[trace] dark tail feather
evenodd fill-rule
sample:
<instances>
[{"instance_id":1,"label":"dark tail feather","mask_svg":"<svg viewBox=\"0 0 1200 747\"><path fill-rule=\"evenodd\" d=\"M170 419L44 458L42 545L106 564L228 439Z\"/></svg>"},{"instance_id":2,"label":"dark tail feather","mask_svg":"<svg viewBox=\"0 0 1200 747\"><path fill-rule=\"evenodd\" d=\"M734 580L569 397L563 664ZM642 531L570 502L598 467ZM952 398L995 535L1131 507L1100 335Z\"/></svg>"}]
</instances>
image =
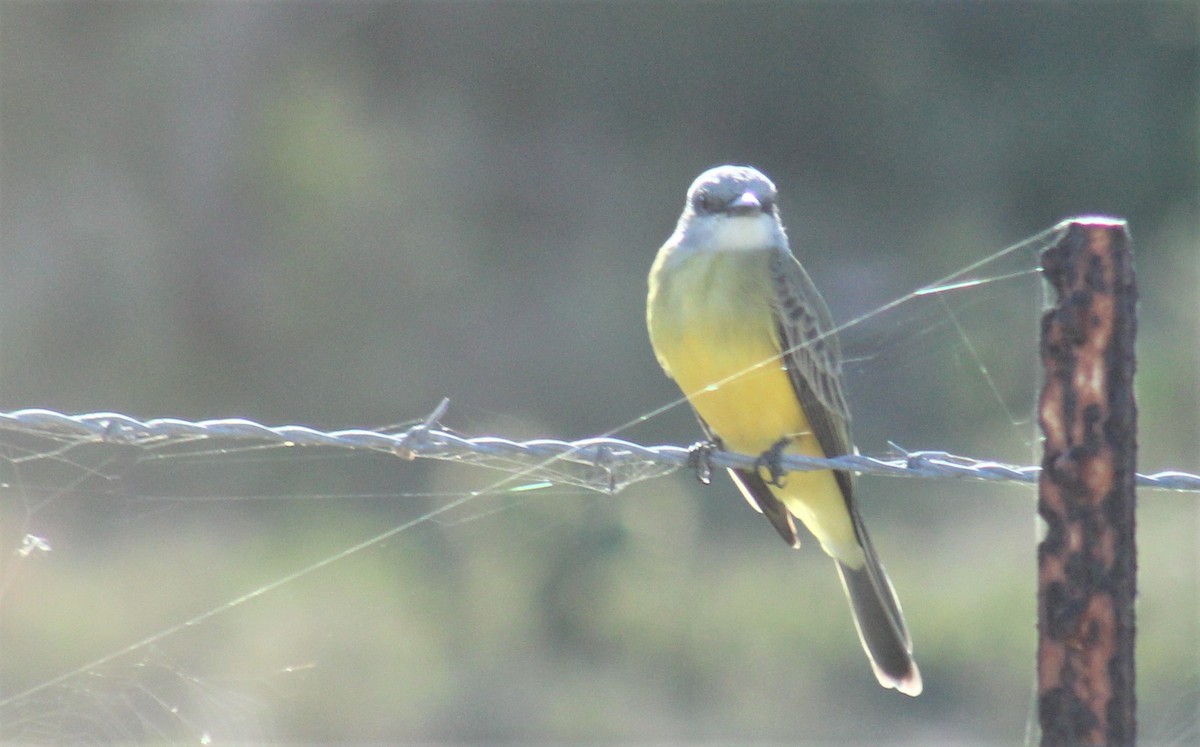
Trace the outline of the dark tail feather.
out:
<instances>
[{"instance_id":1,"label":"dark tail feather","mask_svg":"<svg viewBox=\"0 0 1200 747\"><path fill-rule=\"evenodd\" d=\"M861 568L854 568L839 561L835 561L844 589L850 602L857 631L880 684L911 696L919 695L923 687L921 676L911 653L912 646L894 590L868 541L864 541L863 545L866 561Z\"/></svg>"},{"instance_id":2,"label":"dark tail feather","mask_svg":"<svg viewBox=\"0 0 1200 747\"><path fill-rule=\"evenodd\" d=\"M730 476L748 502L765 516L784 540L794 548L799 548L800 544L791 515L781 501L777 498L761 475L751 470L728 469Z\"/></svg>"}]
</instances>

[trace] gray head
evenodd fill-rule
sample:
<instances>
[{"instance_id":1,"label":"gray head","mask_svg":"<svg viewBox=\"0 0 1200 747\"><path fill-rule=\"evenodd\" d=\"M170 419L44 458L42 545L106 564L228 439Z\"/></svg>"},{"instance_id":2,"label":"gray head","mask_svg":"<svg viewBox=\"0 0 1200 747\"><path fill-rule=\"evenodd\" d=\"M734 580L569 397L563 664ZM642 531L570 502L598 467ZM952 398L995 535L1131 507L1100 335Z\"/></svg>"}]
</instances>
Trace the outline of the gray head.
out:
<instances>
[{"instance_id":1,"label":"gray head","mask_svg":"<svg viewBox=\"0 0 1200 747\"><path fill-rule=\"evenodd\" d=\"M749 166L724 165L710 169L695 179L688 191L686 210L698 215L752 216L760 213L771 214L775 212L776 189L774 184L758 170Z\"/></svg>"},{"instance_id":2,"label":"gray head","mask_svg":"<svg viewBox=\"0 0 1200 747\"><path fill-rule=\"evenodd\" d=\"M687 251L702 251L775 248L787 246L783 228L777 213L775 185L757 169L749 166L724 165L710 169L695 179L688 191L687 201L671 243L682 244Z\"/></svg>"}]
</instances>

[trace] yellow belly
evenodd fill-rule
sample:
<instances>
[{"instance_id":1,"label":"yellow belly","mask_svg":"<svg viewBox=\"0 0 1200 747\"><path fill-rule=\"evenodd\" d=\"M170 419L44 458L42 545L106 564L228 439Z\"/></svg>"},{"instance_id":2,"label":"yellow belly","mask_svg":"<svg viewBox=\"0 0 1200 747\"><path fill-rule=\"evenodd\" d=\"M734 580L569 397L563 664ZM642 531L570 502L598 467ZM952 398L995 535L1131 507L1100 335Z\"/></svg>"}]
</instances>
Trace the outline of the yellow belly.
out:
<instances>
[{"instance_id":1,"label":"yellow belly","mask_svg":"<svg viewBox=\"0 0 1200 747\"><path fill-rule=\"evenodd\" d=\"M762 454L782 438L791 439L786 451L811 456L825 456L810 427L782 361L771 304L774 292L769 273L769 256L743 252L694 256L672 268L668 281L652 281L648 322L653 346L663 368L676 381L694 409L729 450L749 454ZM844 497L831 471L791 473L784 478L784 488L772 488L787 509L808 527L828 554L854 562L861 554Z\"/></svg>"},{"instance_id":2,"label":"yellow belly","mask_svg":"<svg viewBox=\"0 0 1200 747\"><path fill-rule=\"evenodd\" d=\"M678 344L664 356L677 383L699 415L725 443L728 449L750 453L762 453L783 437L802 437L808 433L808 423L796 397L787 372L778 358L778 348L768 334L732 336L715 345L709 328L691 328L678 338Z\"/></svg>"}]
</instances>

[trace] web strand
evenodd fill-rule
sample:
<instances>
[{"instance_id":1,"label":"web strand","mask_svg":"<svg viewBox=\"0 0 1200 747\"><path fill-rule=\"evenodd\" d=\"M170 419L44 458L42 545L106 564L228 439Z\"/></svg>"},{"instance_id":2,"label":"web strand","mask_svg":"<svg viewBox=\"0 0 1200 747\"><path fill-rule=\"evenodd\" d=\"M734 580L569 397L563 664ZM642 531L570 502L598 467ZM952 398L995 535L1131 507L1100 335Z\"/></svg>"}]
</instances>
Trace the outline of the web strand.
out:
<instances>
[{"instance_id":1,"label":"web strand","mask_svg":"<svg viewBox=\"0 0 1200 747\"><path fill-rule=\"evenodd\" d=\"M616 437L687 402L682 395L593 438L572 441L549 439L518 441L492 436L467 437L443 426L447 402L441 404L422 421L397 432L362 428L328 431L297 425L270 426L243 419L191 421L167 418L140 420L116 413L69 415L39 408L0 413L0 430L20 446L8 446L4 457L21 483L26 466L55 461L79 472L38 502L28 498L29 483L15 486L28 516L91 479L109 480L125 467L116 456L97 465L79 457L81 451L98 445L127 450L133 462L142 464L172 460L207 461L299 450L312 454L377 452L405 459L428 459L482 467L502 473L480 489L457 493L410 493L406 497L435 496L440 505L304 565L186 619L0 699L0 710L16 707L35 696L143 651L153 650L168 639L426 523L454 526L510 510L521 501L477 513L466 519L450 519L451 513L485 496L519 493L544 496L553 488L576 488L611 496L633 485L689 468L693 451L678 445L647 446ZM1060 228L1054 226L837 326L829 334L842 334L919 299L932 298L994 398L1003 407L1009 426L1020 423L993 379L982 356L947 300L951 294L974 291L989 285L1036 274L1036 268L974 276L1002 258L1020 251L1035 251L1056 239ZM1039 468L928 450L898 452L881 456L846 455L828 459L786 454L780 465L785 471L839 469L880 476L987 481L1030 485L1038 480ZM1181 470L1137 476L1139 486L1175 491L1200 491L1200 476ZM712 468L754 468L760 455L713 452L710 458ZM714 385L718 386L760 367L779 363L773 356ZM222 496L191 496L166 500L223 500Z\"/></svg>"}]
</instances>

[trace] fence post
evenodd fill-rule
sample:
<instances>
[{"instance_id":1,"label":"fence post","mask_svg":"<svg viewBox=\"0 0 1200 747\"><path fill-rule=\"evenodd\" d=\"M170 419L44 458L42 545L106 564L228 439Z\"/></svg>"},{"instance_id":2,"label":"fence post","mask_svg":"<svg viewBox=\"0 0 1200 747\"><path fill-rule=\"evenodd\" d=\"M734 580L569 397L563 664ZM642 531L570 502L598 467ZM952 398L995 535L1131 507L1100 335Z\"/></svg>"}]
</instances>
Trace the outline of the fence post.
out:
<instances>
[{"instance_id":1,"label":"fence post","mask_svg":"<svg viewBox=\"0 0 1200 747\"><path fill-rule=\"evenodd\" d=\"M1134 660L1136 569L1135 525L1136 405L1133 391L1136 290L1126 222L1109 218L1089 217L1063 221L1058 241L1042 253L1043 274L1057 294L1056 304L1043 316L1040 349L1045 379L1037 414L1045 438L1037 508L1048 529L1038 549L1038 705L1043 747L1066 745L1133 745L1135 740Z\"/></svg>"}]
</instances>

